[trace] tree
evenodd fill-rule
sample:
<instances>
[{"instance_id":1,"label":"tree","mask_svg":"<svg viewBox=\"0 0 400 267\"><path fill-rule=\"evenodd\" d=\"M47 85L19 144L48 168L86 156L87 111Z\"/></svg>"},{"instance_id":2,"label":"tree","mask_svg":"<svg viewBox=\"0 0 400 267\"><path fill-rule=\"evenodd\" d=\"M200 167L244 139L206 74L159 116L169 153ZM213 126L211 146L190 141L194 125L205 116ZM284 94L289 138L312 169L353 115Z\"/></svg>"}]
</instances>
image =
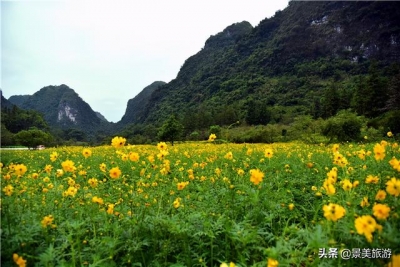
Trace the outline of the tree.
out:
<instances>
[{"instance_id":1,"label":"tree","mask_svg":"<svg viewBox=\"0 0 400 267\"><path fill-rule=\"evenodd\" d=\"M13 144L13 134L7 129L3 123L1 123L1 146L8 146Z\"/></svg>"},{"instance_id":2,"label":"tree","mask_svg":"<svg viewBox=\"0 0 400 267\"><path fill-rule=\"evenodd\" d=\"M376 62L372 62L370 66L369 71L369 76L367 80L367 85L372 94L372 100L369 107L368 111L366 115L372 117L380 115L385 106L387 100L387 96L386 83L384 78L382 78L382 73L378 70L378 66Z\"/></svg>"},{"instance_id":3,"label":"tree","mask_svg":"<svg viewBox=\"0 0 400 267\"><path fill-rule=\"evenodd\" d=\"M347 110L339 111L337 115L326 120L326 124L323 128L322 133L326 136L330 138L330 140L336 139L341 142L350 141L356 141L360 139L361 133L362 122L360 118L355 114Z\"/></svg>"},{"instance_id":4,"label":"tree","mask_svg":"<svg viewBox=\"0 0 400 267\"><path fill-rule=\"evenodd\" d=\"M371 104L372 98L372 92L370 92L369 87L367 87L365 80L361 76L358 81L353 95L353 100L352 98L353 103L352 105L356 112L360 115L365 115L367 112Z\"/></svg>"},{"instance_id":5,"label":"tree","mask_svg":"<svg viewBox=\"0 0 400 267\"><path fill-rule=\"evenodd\" d=\"M368 76L366 80L360 79L355 91L353 99L353 105L355 109L359 115L364 115L368 117L375 117L381 114L383 109L384 109L386 100L387 100L386 81L381 76L383 75L379 72L377 64L374 61L369 68Z\"/></svg>"},{"instance_id":6,"label":"tree","mask_svg":"<svg viewBox=\"0 0 400 267\"><path fill-rule=\"evenodd\" d=\"M160 140L165 141L170 141L173 146L174 141L179 139L182 133L183 129L183 125L177 119L175 115L171 115L164 123L158 133L158 136Z\"/></svg>"},{"instance_id":7,"label":"tree","mask_svg":"<svg viewBox=\"0 0 400 267\"><path fill-rule=\"evenodd\" d=\"M35 148L39 145L43 145L48 143L52 141L52 136L49 134L45 132L35 128L32 128L28 130L23 130L14 135L14 138L17 144L26 146L31 148Z\"/></svg>"},{"instance_id":8,"label":"tree","mask_svg":"<svg viewBox=\"0 0 400 267\"><path fill-rule=\"evenodd\" d=\"M327 118L333 116L337 113L339 106L339 101L340 101L337 87L333 82L325 92L324 103L324 117Z\"/></svg>"},{"instance_id":9,"label":"tree","mask_svg":"<svg viewBox=\"0 0 400 267\"><path fill-rule=\"evenodd\" d=\"M246 122L251 125L264 125L268 124L271 120L271 113L269 109L267 107L266 103L261 101L256 101L251 98L247 103L247 107Z\"/></svg>"},{"instance_id":10,"label":"tree","mask_svg":"<svg viewBox=\"0 0 400 267\"><path fill-rule=\"evenodd\" d=\"M400 108L400 73L395 76L392 79L389 85L388 92L389 90L389 97L386 103L386 109L389 110L399 110Z\"/></svg>"}]
</instances>

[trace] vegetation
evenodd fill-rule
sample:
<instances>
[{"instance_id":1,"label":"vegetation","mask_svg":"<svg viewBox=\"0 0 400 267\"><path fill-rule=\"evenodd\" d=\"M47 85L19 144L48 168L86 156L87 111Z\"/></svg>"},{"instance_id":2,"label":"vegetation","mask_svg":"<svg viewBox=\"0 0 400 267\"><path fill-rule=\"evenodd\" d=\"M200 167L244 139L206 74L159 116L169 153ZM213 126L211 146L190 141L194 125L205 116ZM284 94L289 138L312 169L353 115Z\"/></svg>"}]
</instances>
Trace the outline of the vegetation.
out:
<instances>
[{"instance_id":1,"label":"vegetation","mask_svg":"<svg viewBox=\"0 0 400 267\"><path fill-rule=\"evenodd\" d=\"M214 144L217 140L206 143L177 144L169 148L167 144L130 146L122 137L114 137L111 145L91 148L67 147L37 151L2 151L1 176L2 199L1 204L1 263L6 266L25 263L29 266L220 266L226 263L235 266L347 266L383 266L391 261L393 266L398 266L400 255L400 220L398 215L400 211L399 146L389 133L387 138L377 143L366 144L349 143L345 145L307 145L299 143L249 144ZM355 247L362 249L363 257L346 260L340 254L343 249L348 249L356 256ZM333 247L339 252L335 258L323 257ZM367 250L376 252L366 258Z\"/></svg>"},{"instance_id":2,"label":"vegetation","mask_svg":"<svg viewBox=\"0 0 400 267\"><path fill-rule=\"evenodd\" d=\"M183 128L182 124L177 120L175 115L171 115L169 119L164 123L158 133L158 138L163 141L169 141L173 145L175 141L180 139L180 136L182 132Z\"/></svg>"},{"instance_id":3,"label":"vegetation","mask_svg":"<svg viewBox=\"0 0 400 267\"><path fill-rule=\"evenodd\" d=\"M30 148L35 148L40 145L47 144L49 144L52 140L52 136L49 134L45 132L38 129L32 128L28 130L23 130L14 135L14 139L16 143L16 144L26 146Z\"/></svg>"},{"instance_id":4,"label":"vegetation","mask_svg":"<svg viewBox=\"0 0 400 267\"><path fill-rule=\"evenodd\" d=\"M9 99L25 109L33 109L41 113L50 126L56 144L106 144L116 134L124 136L133 144L157 142L157 134L171 114L177 114L176 120L184 126L181 140L206 140L210 126L217 125L225 130L238 121L243 129L246 133L241 136L236 133L232 141L238 142L256 140L275 140L283 135L281 131L286 129L285 140L291 140L296 135L304 140L308 130L295 134L291 126L309 115L318 126L309 141L322 140L322 121L335 116L342 110L349 110L362 117L362 127L369 131L372 127L382 136L390 129L396 136L400 131L398 110L400 95L399 83L400 71L398 45L400 9L398 2L307 2L291 1L286 9L263 21L254 28L247 22L233 24L207 40L203 49L185 61L176 78L169 83L154 82L134 98L129 100L125 114L119 123L113 124L103 120L71 89L65 85L44 87L32 96L14 96ZM261 127L277 130L271 138L262 138ZM355 137L332 135L332 131L324 131L330 139L351 140ZM18 125L14 122L6 127L9 132ZM249 132L247 126L257 127Z\"/></svg>"}]
</instances>

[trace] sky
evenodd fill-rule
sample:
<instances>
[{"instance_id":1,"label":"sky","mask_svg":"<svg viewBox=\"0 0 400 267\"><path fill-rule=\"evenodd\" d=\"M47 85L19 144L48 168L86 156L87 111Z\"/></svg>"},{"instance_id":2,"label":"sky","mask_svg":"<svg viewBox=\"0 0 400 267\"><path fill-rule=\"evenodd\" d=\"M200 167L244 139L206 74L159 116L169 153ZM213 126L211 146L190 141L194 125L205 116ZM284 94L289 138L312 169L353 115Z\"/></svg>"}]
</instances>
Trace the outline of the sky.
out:
<instances>
[{"instance_id":1,"label":"sky","mask_svg":"<svg viewBox=\"0 0 400 267\"><path fill-rule=\"evenodd\" d=\"M71 88L96 111L100 112L108 121L118 122L125 113L127 101L135 96L145 87L156 81L168 82L175 79L185 60L200 51L209 37L222 31L229 25L246 20L251 23L253 27L258 25L263 19L272 17L276 11L284 9L288 4L288 0L166 0L7 0L1 0L1 88L4 96L33 94L45 86L66 84Z\"/></svg>"}]
</instances>

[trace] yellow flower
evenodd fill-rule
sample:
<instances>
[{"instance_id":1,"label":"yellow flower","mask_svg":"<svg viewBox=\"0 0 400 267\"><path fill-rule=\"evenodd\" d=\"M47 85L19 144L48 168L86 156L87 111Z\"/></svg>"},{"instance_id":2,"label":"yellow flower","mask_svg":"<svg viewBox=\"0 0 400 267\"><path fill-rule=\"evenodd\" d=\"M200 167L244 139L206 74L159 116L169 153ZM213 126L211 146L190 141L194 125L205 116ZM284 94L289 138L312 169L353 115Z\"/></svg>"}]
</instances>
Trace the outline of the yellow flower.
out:
<instances>
[{"instance_id":1,"label":"yellow flower","mask_svg":"<svg viewBox=\"0 0 400 267\"><path fill-rule=\"evenodd\" d=\"M16 175L21 176L26 173L27 169L27 167L23 164L18 164L14 166L14 170Z\"/></svg>"},{"instance_id":2,"label":"yellow flower","mask_svg":"<svg viewBox=\"0 0 400 267\"><path fill-rule=\"evenodd\" d=\"M400 266L400 254L396 254L398 255L393 255L392 258L391 262L389 263L388 267L396 267Z\"/></svg>"},{"instance_id":3,"label":"yellow flower","mask_svg":"<svg viewBox=\"0 0 400 267\"><path fill-rule=\"evenodd\" d=\"M361 149L363 150L358 151L357 154L360 159L365 160L366 153L365 150Z\"/></svg>"},{"instance_id":4,"label":"yellow flower","mask_svg":"<svg viewBox=\"0 0 400 267\"><path fill-rule=\"evenodd\" d=\"M346 179L342 181L342 188L346 191L348 191L352 189L353 185L350 181L349 179Z\"/></svg>"},{"instance_id":5,"label":"yellow flower","mask_svg":"<svg viewBox=\"0 0 400 267\"><path fill-rule=\"evenodd\" d=\"M64 173L65 172L61 169L57 169L56 174L57 177L61 177Z\"/></svg>"},{"instance_id":6,"label":"yellow flower","mask_svg":"<svg viewBox=\"0 0 400 267\"><path fill-rule=\"evenodd\" d=\"M244 170L239 168L237 171L237 174L241 176L244 175L245 171L244 173Z\"/></svg>"},{"instance_id":7,"label":"yellow flower","mask_svg":"<svg viewBox=\"0 0 400 267\"><path fill-rule=\"evenodd\" d=\"M393 177L391 180L386 183L387 187L386 186L386 191L391 195L396 196L396 197L400 195L400 181Z\"/></svg>"},{"instance_id":8,"label":"yellow flower","mask_svg":"<svg viewBox=\"0 0 400 267\"><path fill-rule=\"evenodd\" d=\"M129 155L129 159L134 162L135 162L139 161L140 157L138 153L134 152L130 152Z\"/></svg>"},{"instance_id":9,"label":"yellow flower","mask_svg":"<svg viewBox=\"0 0 400 267\"><path fill-rule=\"evenodd\" d=\"M220 267L234 267L237 265L235 263L231 262L230 261L229 266L227 263L223 262L224 263L221 263Z\"/></svg>"},{"instance_id":10,"label":"yellow flower","mask_svg":"<svg viewBox=\"0 0 400 267\"><path fill-rule=\"evenodd\" d=\"M42 219L41 224L43 228L45 228L51 225L52 224L54 219L52 215L47 215L49 216L46 216Z\"/></svg>"},{"instance_id":11,"label":"yellow flower","mask_svg":"<svg viewBox=\"0 0 400 267\"><path fill-rule=\"evenodd\" d=\"M89 185L93 188L97 187L98 183L98 180L95 178L92 178L88 179L88 181Z\"/></svg>"},{"instance_id":12,"label":"yellow flower","mask_svg":"<svg viewBox=\"0 0 400 267\"><path fill-rule=\"evenodd\" d=\"M161 151L163 150L167 150L167 144L164 142L160 142L157 144L157 148Z\"/></svg>"},{"instance_id":13,"label":"yellow flower","mask_svg":"<svg viewBox=\"0 0 400 267\"><path fill-rule=\"evenodd\" d=\"M14 188L12 185L8 185L4 187L2 191L6 194L4 195L10 196L12 195Z\"/></svg>"},{"instance_id":14,"label":"yellow flower","mask_svg":"<svg viewBox=\"0 0 400 267\"><path fill-rule=\"evenodd\" d=\"M336 190L334 186L329 179L326 179L323 184L323 188L325 189L327 195L331 195L335 194Z\"/></svg>"},{"instance_id":15,"label":"yellow flower","mask_svg":"<svg viewBox=\"0 0 400 267\"><path fill-rule=\"evenodd\" d=\"M388 138L389 137L393 137L393 133L390 131L388 132L387 133Z\"/></svg>"},{"instance_id":16,"label":"yellow flower","mask_svg":"<svg viewBox=\"0 0 400 267\"><path fill-rule=\"evenodd\" d=\"M278 261L274 259L268 258L267 267L276 267L280 264L279 263Z\"/></svg>"},{"instance_id":17,"label":"yellow flower","mask_svg":"<svg viewBox=\"0 0 400 267\"><path fill-rule=\"evenodd\" d=\"M365 182L368 184L370 183L377 184L379 181L379 177L377 176L368 175Z\"/></svg>"},{"instance_id":18,"label":"yellow flower","mask_svg":"<svg viewBox=\"0 0 400 267\"><path fill-rule=\"evenodd\" d=\"M369 206L370 205L368 199L368 197L364 197L360 203L361 207Z\"/></svg>"},{"instance_id":19,"label":"yellow flower","mask_svg":"<svg viewBox=\"0 0 400 267\"><path fill-rule=\"evenodd\" d=\"M82 153L85 158L87 158L91 156L92 155L92 151L90 149L86 148L84 149L83 149Z\"/></svg>"},{"instance_id":20,"label":"yellow flower","mask_svg":"<svg viewBox=\"0 0 400 267\"><path fill-rule=\"evenodd\" d=\"M100 204L98 205L103 205L104 203L103 199L96 196L95 195L92 199L92 202L95 203Z\"/></svg>"},{"instance_id":21,"label":"yellow flower","mask_svg":"<svg viewBox=\"0 0 400 267\"><path fill-rule=\"evenodd\" d=\"M122 153L121 158L123 161L127 161L129 157L128 156L127 154L123 154Z\"/></svg>"},{"instance_id":22,"label":"yellow flower","mask_svg":"<svg viewBox=\"0 0 400 267\"><path fill-rule=\"evenodd\" d=\"M208 141L212 141L211 142L215 140L217 137L215 134L210 134Z\"/></svg>"},{"instance_id":23,"label":"yellow flower","mask_svg":"<svg viewBox=\"0 0 400 267\"><path fill-rule=\"evenodd\" d=\"M372 216L368 215L364 215L355 219L355 227L357 231L358 234L363 235L367 238L368 242L372 242L372 234L375 230L377 227L377 226L376 222Z\"/></svg>"},{"instance_id":24,"label":"yellow flower","mask_svg":"<svg viewBox=\"0 0 400 267\"><path fill-rule=\"evenodd\" d=\"M400 172L400 161L398 160L394 157L389 161L389 163L392 167L394 169Z\"/></svg>"},{"instance_id":25,"label":"yellow flower","mask_svg":"<svg viewBox=\"0 0 400 267\"><path fill-rule=\"evenodd\" d=\"M265 157L270 159L271 158L273 157L273 150L268 148L268 149L265 150L264 155Z\"/></svg>"},{"instance_id":26,"label":"yellow flower","mask_svg":"<svg viewBox=\"0 0 400 267\"><path fill-rule=\"evenodd\" d=\"M50 155L50 159L52 162L56 161L58 157L58 153L56 152L52 152Z\"/></svg>"},{"instance_id":27,"label":"yellow flower","mask_svg":"<svg viewBox=\"0 0 400 267\"><path fill-rule=\"evenodd\" d=\"M173 203L174 208L179 208L181 205L180 200L181 202L181 197L180 199L179 197L175 199Z\"/></svg>"},{"instance_id":28,"label":"yellow flower","mask_svg":"<svg viewBox=\"0 0 400 267\"><path fill-rule=\"evenodd\" d=\"M109 173L111 178L116 179L120 177L121 175L121 169L120 171L119 167L115 167L111 169L110 169Z\"/></svg>"},{"instance_id":29,"label":"yellow flower","mask_svg":"<svg viewBox=\"0 0 400 267\"><path fill-rule=\"evenodd\" d=\"M74 162L70 160L65 160L67 161L62 162L62 164L61 164L63 168L64 171L69 172L74 172L76 169L75 165L74 167Z\"/></svg>"},{"instance_id":30,"label":"yellow flower","mask_svg":"<svg viewBox=\"0 0 400 267\"><path fill-rule=\"evenodd\" d=\"M14 253L13 255L13 259L14 261L18 266L19 267L26 267L26 263L27 261L22 258L24 257L17 255L19 254Z\"/></svg>"},{"instance_id":31,"label":"yellow flower","mask_svg":"<svg viewBox=\"0 0 400 267\"><path fill-rule=\"evenodd\" d=\"M102 172L106 172L106 164L105 163L101 163L99 166L99 167Z\"/></svg>"},{"instance_id":32,"label":"yellow flower","mask_svg":"<svg viewBox=\"0 0 400 267\"><path fill-rule=\"evenodd\" d=\"M385 204L375 204L373 207L373 215L378 219L382 220L386 220L389 215L390 211L390 207L389 207Z\"/></svg>"},{"instance_id":33,"label":"yellow flower","mask_svg":"<svg viewBox=\"0 0 400 267\"><path fill-rule=\"evenodd\" d=\"M262 182L264 176L264 172L263 174L259 169L252 169L251 171L250 169L251 178L250 176L250 181L253 182L254 185L258 185L261 181Z\"/></svg>"},{"instance_id":34,"label":"yellow flower","mask_svg":"<svg viewBox=\"0 0 400 267\"><path fill-rule=\"evenodd\" d=\"M295 206L293 203L292 203L288 205L289 210L293 210Z\"/></svg>"},{"instance_id":35,"label":"yellow flower","mask_svg":"<svg viewBox=\"0 0 400 267\"><path fill-rule=\"evenodd\" d=\"M169 152L166 150L160 150L160 153L157 154L157 158L161 160L164 159L168 154L169 156Z\"/></svg>"},{"instance_id":36,"label":"yellow flower","mask_svg":"<svg viewBox=\"0 0 400 267\"><path fill-rule=\"evenodd\" d=\"M376 144L374 147L374 152L375 156L374 156L377 161L382 160L385 158L385 146L384 146L380 144Z\"/></svg>"},{"instance_id":37,"label":"yellow flower","mask_svg":"<svg viewBox=\"0 0 400 267\"><path fill-rule=\"evenodd\" d=\"M64 191L63 195L65 196L69 196L74 197L77 193L78 189L76 187L72 186L71 186L65 191Z\"/></svg>"},{"instance_id":38,"label":"yellow flower","mask_svg":"<svg viewBox=\"0 0 400 267\"><path fill-rule=\"evenodd\" d=\"M330 183L335 183L337 180L337 170L335 169L333 169L327 173L328 178L326 179L328 179Z\"/></svg>"},{"instance_id":39,"label":"yellow flower","mask_svg":"<svg viewBox=\"0 0 400 267\"><path fill-rule=\"evenodd\" d=\"M114 137L111 141L111 145L115 148L120 148L124 146L126 142L126 139L125 138L116 136L117 137Z\"/></svg>"},{"instance_id":40,"label":"yellow flower","mask_svg":"<svg viewBox=\"0 0 400 267\"><path fill-rule=\"evenodd\" d=\"M332 148L332 150L333 154L338 153L339 149L339 144L334 144Z\"/></svg>"},{"instance_id":41,"label":"yellow flower","mask_svg":"<svg viewBox=\"0 0 400 267\"><path fill-rule=\"evenodd\" d=\"M50 165L46 165L44 169L47 174L48 172L48 175L51 171L53 167Z\"/></svg>"},{"instance_id":42,"label":"yellow flower","mask_svg":"<svg viewBox=\"0 0 400 267\"><path fill-rule=\"evenodd\" d=\"M342 155L338 152L334 154L334 159L333 163L340 166L341 167L343 167L347 165L348 163L347 159Z\"/></svg>"},{"instance_id":43,"label":"yellow flower","mask_svg":"<svg viewBox=\"0 0 400 267\"><path fill-rule=\"evenodd\" d=\"M190 182L181 182L177 184L177 189L179 190L183 190L189 183Z\"/></svg>"},{"instance_id":44,"label":"yellow flower","mask_svg":"<svg viewBox=\"0 0 400 267\"><path fill-rule=\"evenodd\" d=\"M383 190L379 190L376 195L375 198L375 200L379 200L381 201L385 199L386 197L386 192Z\"/></svg>"},{"instance_id":45,"label":"yellow flower","mask_svg":"<svg viewBox=\"0 0 400 267\"><path fill-rule=\"evenodd\" d=\"M108 208L106 212L109 214L113 214L114 213L114 209L115 205L113 204L108 204Z\"/></svg>"},{"instance_id":46,"label":"yellow flower","mask_svg":"<svg viewBox=\"0 0 400 267\"><path fill-rule=\"evenodd\" d=\"M324 217L328 220L336 221L341 218L345 215L346 211L343 207L337 204L333 204L331 203L328 205L324 205L323 208L324 213Z\"/></svg>"},{"instance_id":47,"label":"yellow flower","mask_svg":"<svg viewBox=\"0 0 400 267\"><path fill-rule=\"evenodd\" d=\"M228 152L224 157L226 159L232 160L233 158L233 153L232 152Z\"/></svg>"}]
</instances>

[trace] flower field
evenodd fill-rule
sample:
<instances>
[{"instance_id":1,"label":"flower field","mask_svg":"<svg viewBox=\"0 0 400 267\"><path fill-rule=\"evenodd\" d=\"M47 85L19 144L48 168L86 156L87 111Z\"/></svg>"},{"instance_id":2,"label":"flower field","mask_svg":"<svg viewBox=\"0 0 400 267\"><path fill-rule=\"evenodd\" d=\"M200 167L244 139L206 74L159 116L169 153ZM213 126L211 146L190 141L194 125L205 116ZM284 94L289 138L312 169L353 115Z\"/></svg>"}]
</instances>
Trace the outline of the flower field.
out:
<instances>
[{"instance_id":1,"label":"flower field","mask_svg":"<svg viewBox=\"0 0 400 267\"><path fill-rule=\"evenodd\" d=\"M1 151L1 266L386 266L400 266L400 148L392 137L377 143L358 144L308 145L299 143L253 144L216 144L213 136L209 142L177 144L173 146L163 143L156 145L125 145L125 138L115 137L110 146L88 148L76 147L65 147L35 151Z\"/></svg>"}]
</instances>

